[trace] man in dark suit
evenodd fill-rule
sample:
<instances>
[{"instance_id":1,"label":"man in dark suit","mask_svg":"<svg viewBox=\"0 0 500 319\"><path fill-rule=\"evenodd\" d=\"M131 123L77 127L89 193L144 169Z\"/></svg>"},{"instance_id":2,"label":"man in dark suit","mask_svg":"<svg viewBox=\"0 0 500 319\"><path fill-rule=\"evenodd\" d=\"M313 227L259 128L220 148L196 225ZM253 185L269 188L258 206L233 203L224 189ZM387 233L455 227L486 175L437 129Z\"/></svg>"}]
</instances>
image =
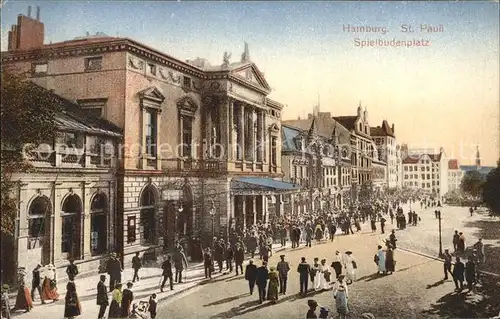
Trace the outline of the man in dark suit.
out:
<instances>
[{"instance_id":1,"label":"man in dark suit","mask_svg":"<svg viewBox=\"0 0 500 319\"><path fill-rule=\"evenodd\" d=\"M104 318L105 313L106 309L109 304L107 289L106 285L104 283L106 279L106 275L100 275L100 280L97 286L97 305L101 306L100 307L99 310L98 319L100 319Z\"/></svg>"},{"instance_id":2,"label":"man in dark suit","mask_svg":"<svg viewBox=\"0 0 500 319\"><path fill-rule=\"evenodd\" d=\"M240 274L239 273L239 269L242 274L243 274L243 267L242 267L244 260L244 250L241 244L237 242L236 246L236 250L234 254L235 263L236 267L236 275Z\"/></svg>"},{"instance_id":3,"label":"man in dark suit","mask_svg":"<svg viewBox=\"0 0 500 319\"><path fill-rule=\"evenodd\" d=\"M299 272L300 280L300 294L303 295L307 294L308 288L308 284L311 267L310 266L306 261L305 257L301 257L301 263L298 265L297 272Z\"/></svg>"},{"instance_id":4,"label":"man in dark suit","mask_svg":"<svg viewBox=\"0 0 500 319\"><path fill-rule=\"evenodd\" d=\"M453 271L453 279L456 287L455 291L462 291L463 289L464 273L465 269L465 265L461 262L460 257L456 257L456 260L455 265Z\"/></svg>"},{"instance_id":5,"label":"man in dark suit","mask_svg":"<svg viewBox=\"0 0 500 319\"><path fill-rule=\"evenodd\" d=\"M107 273L109 274L110 278L110 291L114 290L116 282L117 283L121 283L121 272L123 271L120 260L117 257L115 253L111 253L110 257L107 262Z\"/></svg>"},{"instance_id":6,"label":"man in dark suit","mask_svg":"<svg viewBox=\"0 0 500 319\"><path fill-rule=\"evenodd\" d=\"M259 292L259 302L262 303L266 298L266 289L269 271L268 273L267 264L268 263L264 261L261 267L257 268L256 282Z\"/></svg>"},{"instance_id":7,"label":"man in dark suit","mask_svg":"<svg viewBox=\"0 0 500 319\"><path fill-rule=\"evenodd\" d=\"M256 265L253 264L253 260L250 260L248 265L246 266L245 273L245 280L247 280L249 284L250 293L252 296L255 285L257 277L257 269Z\"/></svg>"},{"instance_id":8,"label":"man in dark suit","mask_svg":"<svg viewBox=\"0 0 500 319\"><path fill-rule=\"evenodd\" d=\"M32 287L31 292L32 300L35 301L34 294L36 290L38 291L41 301L42 304L46 304L42 297L41 282L41 278L40 274L41 264L38 264L35 268L32 273L33 274L32 281Z\"/></svg>"},{"instance_id":9,"label":"man in dark suit","mask_svg":"<svg viewBox=\"0 0 500 319\"><path fill-rule=\"evenodd\" d=\"M163 292L164 286L168 278L169 279L170 289L171 290L173 290L173 281L172 262L171 257L172 256L168 255L166 260L163 262L162 267L163 271L162 273L163 279L161 285L161 292Z\"/></svg>"},{"instance_id":10,"label":"man in dark suit","mask_svg":"<svg viewBox=\"0 0 500 319\"><path fill-rule=\"evenodd\" d=\"M133 279L132 282L138 281L140 280L138 273L139 269L142 268L142 264L141 259L139 256L139 252L137 252L135 256L132 259L132 267L134 271Z\"/></svg>"},{"instance_id":11,"label":"man in dark suit","mask_svg":"<svg viewBox=\"0 0 500 319\"><path fill-rule=\"evenodd\" d=\"M276 268L279 274L280 290L280 294L286 294L287 283L288 273L290 270L289 262L285 261L285 255L280 255L281 261L279 262L278 263Z\"/></svg>"}]
</instances>

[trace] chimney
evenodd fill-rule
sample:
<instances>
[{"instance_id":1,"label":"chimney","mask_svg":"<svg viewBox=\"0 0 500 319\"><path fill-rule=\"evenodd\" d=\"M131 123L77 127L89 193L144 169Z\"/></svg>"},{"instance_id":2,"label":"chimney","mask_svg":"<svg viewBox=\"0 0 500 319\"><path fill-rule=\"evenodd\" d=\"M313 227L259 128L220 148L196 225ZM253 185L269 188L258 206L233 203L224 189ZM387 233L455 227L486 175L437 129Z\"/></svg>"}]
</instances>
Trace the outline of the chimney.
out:
<instances>
[{"instance_id":1,"label":"chimney","mask_svg":"<svg viewBox=\"0 0 500 319\"><path fill-rule=\"evenodd\" d=\"M395 134L395 128L394 123L393 123L391 128L393 133Z\"/></svg>"},{"instance_id":2,"label":"chimney","mask_svg":"<svg viewBox=\"0 0 500 319\"><path fill-rule=\"evenodd\" d=\"M39 21L40 21L40 8L41 7L37 6L36 16L36 20Z\"/></svg>"},{"instance_id":3,"label":"chimney","mask_svg":"<svg viewBox=\"0 0 500 319\"><path fill-rule=\"evenodd\" d=\"M28 6L28 12L27 16L31 18L31 11L32 7L30 6Z\"/></svg>"},{"instance_id":4,"label":"chimney","mask_svg":"<svg viewBox=\"0 0 500 319\"><path fill-rule=\"evenodd\" d=\"M27 51L30 50L39 49L43 47L44 39L44 24L41 22L31 17L31 6L29 6L28 11L28 16L22 15L18 15L17 24L12 26L11 31L9 31L8 44L8 51L19 50ZM39 18L39 9L37 6L37 15Z\"/></svg>"}]
</instances>

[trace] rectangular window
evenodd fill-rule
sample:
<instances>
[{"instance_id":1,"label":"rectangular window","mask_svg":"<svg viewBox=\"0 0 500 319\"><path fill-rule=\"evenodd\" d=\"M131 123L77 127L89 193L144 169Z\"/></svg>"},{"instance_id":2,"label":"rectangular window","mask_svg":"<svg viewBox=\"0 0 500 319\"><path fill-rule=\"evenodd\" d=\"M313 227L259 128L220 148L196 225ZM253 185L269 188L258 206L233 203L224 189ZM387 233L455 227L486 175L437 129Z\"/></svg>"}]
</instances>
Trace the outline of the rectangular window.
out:
<instances>
[{"instance_id":1,"label":"rectangular window","mask_svg":"<svg viewBox=\"0 0 500 319\"><path fill-rule=\"evenodd\" d=\"M149 69L149 73L152 75L156 75L156 65L152 64L148 64Z\"/></svg>"},{"instance_id":2,"label":"rectangular window","mask_svg":"<svg viewBox=\"0 0 500 319\"><path fill-rule=\"evenodd\" d=\"M192 78L185 76L183 78L183 87L186 88L191 88L191 79Z\"/></svg>"},{"instance_id":3,"label":"rectangular window","mask_svg":"<svg viewBox=\"0 0 500 319\"><path fill-rule=\"evenodd\" d=\"M275 166L277 165L277 139L276 137L272 137L271 140L272 144L271 142L271 164Z\"/></svg>"},{"instance_id":4,"label":"rectangular window","mask_svg":"<svg viewBox=\"0 0 500 319\"><path fill-rule=\"evenodd\" d=\"M96 98L94 99L81 99L77 100L77 102L80 106L81 109L88 115L95 118L104 117L104 113L105 107L107 100L107 98Z\"/></svg>"},{"instance_id":5,"label":"rectangular window","mask_svg":"<svg viewBox=\"0 0 500 319\"><path fill-rule=\"evenodd\" d=\"M149 109L146 113L146 152L148 156L152 157L156 157L157 153L156 151L157 149L157 119L156 112Z\"/></svg>"},{"instance_id":6,"label":"rectangular window","mask_svg":"<svg viewBox=\"0 0 500 319\"><path fill-rule=\"evenodd\" d=\"M191 158L192 156L192 119L188 117L184 116L182 119L183 123L183 141L182 139L183 147L183 152L182 156L186 158Z\"/></svg>"},{"instance_id":7,"label":"rectangular window","mask_svg":"<svg viewBox=\"0 0 500 319\"><path fill-rule=\"evenodd\" d=\"M430 176L430 174L427 174L427 179L431 179Z\"/></svg>"},{"instance_id":8,"label":"rectangular window","mask_svg":"<svg viewBox=\"0 0 500 319\"><path fill-rule=\"evenodd\" d=\"M133 243L136 241L136 217L134 216L128 216L127 219L127 242L128 244Z\"/></svg>"},{"instance_id":9,"label":"rectangular window","mask_svg":"<svg viewBox=\"0 0 500 319\"><path fill-rule=\"evenodd\" d=\"M85 70L86 72L93 71L98 71L102 69L102 57L90 57L85 59Z\"/></svg>"}]
</instances>

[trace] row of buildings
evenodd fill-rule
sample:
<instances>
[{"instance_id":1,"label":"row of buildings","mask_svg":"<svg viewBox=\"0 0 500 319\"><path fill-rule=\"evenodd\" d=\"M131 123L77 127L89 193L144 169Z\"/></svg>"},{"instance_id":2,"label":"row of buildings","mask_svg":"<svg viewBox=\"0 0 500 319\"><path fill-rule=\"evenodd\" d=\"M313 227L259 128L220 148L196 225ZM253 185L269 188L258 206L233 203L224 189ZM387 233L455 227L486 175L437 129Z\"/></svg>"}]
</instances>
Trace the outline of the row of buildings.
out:
<instances>
[{"instance_id":1,"label":"row of buildings","mask_svg":"<svg viewBox=\"0 0 500 319\"><path fill-rule=\"evenodd\" d=\"M282 121L284 105L267 97L272 89L252 59L246 43L240 61L232 62L225 54L221 65L213 65L201 58L185 61L180 60L128 38L110 37L100 34L57 43L44 44L44 26L37 11L37 18L21 15L9 33L9 49L1 55L3 68L8 72L28 74L33 84L44 88L58 99L61 109L56 118L61 135L28 156L36 171L12 176L18 182L14 195L19 204L13 256L2 256L2 269L9 265L31 268L38 263L52 263L61 269L73 258L82 270L93 269L112 251L118 252L127 263L135 253L151 249L169 249L176 239L199 237L209 240L214 234L226 233L260 222L267 223L274 217L322 209L336 210L347 209L356 202L361 186L366 183L379 190L407 186L421 189L441 197L447 190L448 163L444 152L415 155L397 143L394 126L384 120L380 126L370 126L367 110L359 105L354 115L337 117L328 112L321 112L318 105L306 119Z\"/></svg>"}]
</instances>

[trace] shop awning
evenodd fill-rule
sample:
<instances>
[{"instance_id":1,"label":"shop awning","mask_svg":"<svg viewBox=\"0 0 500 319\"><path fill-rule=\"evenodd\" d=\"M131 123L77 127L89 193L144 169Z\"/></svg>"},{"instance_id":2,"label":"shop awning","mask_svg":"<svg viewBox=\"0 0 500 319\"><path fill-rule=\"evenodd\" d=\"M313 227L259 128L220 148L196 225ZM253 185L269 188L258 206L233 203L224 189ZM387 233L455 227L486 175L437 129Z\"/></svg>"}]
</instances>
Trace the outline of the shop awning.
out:
<instances>
[{"instance_id":1,"label":"shop awning","mask_svg":"<svg viewBox=\"0 0 500 319\"><path fill-rule=\"evenodd\" d=\"M238 178L233 178L231 181L231 193L234 195L264 195L283 194L296 193L301 190L300 186L295 184L283 182L269 178L257 177L242 177Z\"/></svg>"}]
</instances>

